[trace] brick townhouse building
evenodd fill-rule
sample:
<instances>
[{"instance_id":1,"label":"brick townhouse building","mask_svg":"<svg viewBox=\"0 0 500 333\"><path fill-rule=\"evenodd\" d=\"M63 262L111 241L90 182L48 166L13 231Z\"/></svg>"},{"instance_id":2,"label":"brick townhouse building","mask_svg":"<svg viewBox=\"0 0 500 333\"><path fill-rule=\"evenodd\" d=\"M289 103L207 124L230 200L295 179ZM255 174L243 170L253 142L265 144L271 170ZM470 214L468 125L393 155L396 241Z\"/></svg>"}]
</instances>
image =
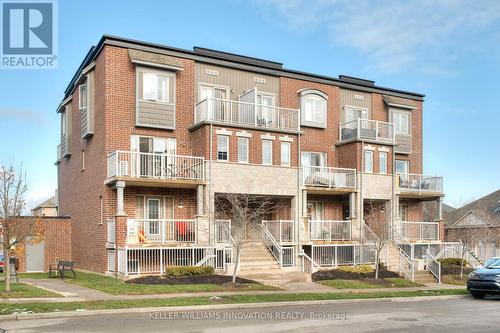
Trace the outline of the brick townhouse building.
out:
<instances>
[{"instance_id":1,"label":"brick townhouse building","mask_svg":"<svg viewBox=\"0 0 500 333\"><path fill-rule=\"evenodd\" d=\"M277 208L263 221L256 221L263 229L253 246L264 249L257 255L249 250L241 262L241 272L256 272L260 269L293 270L374 262L373 230L379 223L386 227L391 240L382 259L389 266L411 276L408 270L424 269L419 262L428 250L437 255L445 245L441 212L443 192L442 177L423 176L422 119L424 95L378 86L372 81L346 76L330 77L283 68L281 63L196 47L192 51L106 35L88 53L73 77L57 110L61 117L61 141L58 147L58 206L60 215L70 215L72 222L72 256L81 268L127 276L162 273L168 265L210 265L222 270L233 261L231 247L226 241L223 230L231 222L215 220L217 195L223 193L242 193L273 200Z\"/></svg>"}]
</instances>

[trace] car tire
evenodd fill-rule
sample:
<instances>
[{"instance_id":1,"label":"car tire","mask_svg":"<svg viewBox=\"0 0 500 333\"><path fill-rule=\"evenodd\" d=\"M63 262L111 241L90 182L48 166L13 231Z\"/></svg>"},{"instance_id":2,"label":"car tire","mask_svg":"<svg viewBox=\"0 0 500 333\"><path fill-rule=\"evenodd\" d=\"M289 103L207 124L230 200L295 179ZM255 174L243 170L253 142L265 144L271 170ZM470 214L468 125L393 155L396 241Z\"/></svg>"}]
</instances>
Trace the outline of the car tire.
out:
<instances>
[{"instance_id":1,"label":"car tire","mask_svg":"<svg viewBox=\"0 0 500 333\"><path fill-rule=\"evenodd\" d=\"M471 294L473 298L478 299L482 299L486 296L485 295L484 293L476 292L472 292Z\"/></svg>"}]
</instances>

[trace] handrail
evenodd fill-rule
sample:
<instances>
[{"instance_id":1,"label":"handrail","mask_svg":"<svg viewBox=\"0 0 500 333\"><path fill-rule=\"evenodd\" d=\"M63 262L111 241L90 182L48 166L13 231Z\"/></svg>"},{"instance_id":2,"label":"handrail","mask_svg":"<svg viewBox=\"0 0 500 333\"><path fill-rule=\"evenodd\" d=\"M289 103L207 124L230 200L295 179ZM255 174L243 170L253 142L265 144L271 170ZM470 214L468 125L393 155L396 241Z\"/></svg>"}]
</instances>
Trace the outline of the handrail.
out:
<instances>
[{"instance_id":1,"label":"handrail","mask_svg":"<svg viewBox=\"0 0 500 333\"><path fill-rule=\"evenodd\" d=\"M261 224L262 229L264 234L262 238L263 238L265 244L271 252L280 265L282 265L282 249L271 233L264 224ZM271 240L272 245L268 244L267 239ZM278 254L275 253L277 250Z\"/></svg>"},{"instance_id":2,"label":"handrail","mask_svg":"<svg viewBox=\"0 0 500 333\"><path fill-rule=\"evenodd\" d=\"M362 238L364 243L375 243L380 242L380 239L367 224L363 222L363 227ZM371 240L365 235L368 234L369 234L371 238L374 238Z\"/></svg>"},{"instance_id":3,"label":"handrail","mask_svg":"<svg viewBox=\"0 0 500 333\"><path fill-rule=\"evenodd\" d=\"M398 248L400 253L399 268L399 272L404 274L407 278L414 282L415 280L415 260L411 258L407 255L403 249L399 248ZM404 268L404 260L409 266L409 271L411 272L407 272Z\"/></svg>"},{"instance_id":4,"label":"handrail","mask_svg":"<svg viewBox=\"0 0 500 333\"><path fill-rule=\"evenodd\" d=\"M302 250L299 254L299 255L302 259L302 265L301 269L303 273L304 272L313 273L315 267L316 268L320 269L320 265L317 263L309 256ZM308 262L309 264L307 265L304 263Z\"/></svg>"},{"instance_id":5,"label":"handrail","mask_svg":"<svg viewBox=\"0 0 500 333\"><path fill-rule=\"evenodd\" d=\"M426 263L426 269L431 273L438 279L438 283L441 283L441 262L439 262L430 252L428 248L427 250Z\"/></svg>"}]
</instances>

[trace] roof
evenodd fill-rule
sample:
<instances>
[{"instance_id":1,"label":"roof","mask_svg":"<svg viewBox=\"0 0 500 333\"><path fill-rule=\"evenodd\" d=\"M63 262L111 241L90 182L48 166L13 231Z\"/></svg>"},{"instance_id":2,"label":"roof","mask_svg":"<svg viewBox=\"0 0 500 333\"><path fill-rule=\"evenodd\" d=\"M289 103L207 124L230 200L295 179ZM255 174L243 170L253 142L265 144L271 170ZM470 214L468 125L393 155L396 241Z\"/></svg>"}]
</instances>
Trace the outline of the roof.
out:
<instances>
[{"instance_id":1,"label":"roof","mask_svg":"<svg viewBox=\"0 0 500 333\"><path fill-rule=\"evenodd\" d=\"M485 221L494 226L500 227L500 189L481 198L463 206L447 212L443 208L443 216L446 228L452 228L454 224L460 220L465 216L469 214L475 214Z\"/></svg>"},{"instance_id":2,"label":"roof","mask_svg":"<svg viewBox=\"0 0 500 333\"><path fill-rule=\"evenodd\" d=\"M57 207L56 203L55 196L52 197L44 201L38 205L34 208L31 210L35 210L41 208L55 208Z\"/></svg>"},{"instance_id":3,"label":"roof","mask_svg":"<svg viewBox=\"0 0 500 333\"><path fill-rule=\"evenodd\" d=\"M443 213L450 213L454 210L457 208L451 206L444 203L443 204Z\"/></svg>"},{"instance_id":4,"label":"roof","mask_svg":"<svg viewBox=\"0 0 500 333\"><path fill-rule=\"evenodd\" d=\"M238 66L267 74L294 78L335 85L351 89L370 92L377 92L388 95L422 101L425 95L420 93L401 90L379 86L375 85L374 81L343 75L336 77L327 76L284 68L282 63L241 55L199 47L195 47L191 50L184 49L111 35L103 35L96 46L92 46L67 87L63 101L67 99L71 94L77 83L82 71L94 61L105 45L112 45L126 48L152 52L191 59L201 62L206 62L215 63L229 67Z\"/></svg>"}]
</instances>

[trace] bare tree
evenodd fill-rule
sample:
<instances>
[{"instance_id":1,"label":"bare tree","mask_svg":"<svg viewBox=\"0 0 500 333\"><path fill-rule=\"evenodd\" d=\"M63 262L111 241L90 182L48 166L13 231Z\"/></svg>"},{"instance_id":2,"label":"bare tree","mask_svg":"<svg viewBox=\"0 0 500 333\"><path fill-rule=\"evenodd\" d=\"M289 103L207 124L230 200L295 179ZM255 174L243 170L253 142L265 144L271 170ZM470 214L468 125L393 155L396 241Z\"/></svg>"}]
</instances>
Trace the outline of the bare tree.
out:
<instances>
[{"instance_id":1,"label":"bare tree","mask_svg":"<svg viewBox=\"0 0 500 333\"><path fill-rule=\"evenodd\" d=\"M257 227L261 227L257 224L267 215L275 210L275 204L269 198L253 196L249 194L225 193L220 193L215 196L215 202L214 215L216 220L231 220L230 226L226 224L220 224L226 237L231 244L235 252L234 256L235 264L234 270L232 276L232 283L236 282L236 278L238 274L240 257L244 245L253 240L248 235Z\"/></svg>"},{"instance_id":2,"label":"bare tree","mask_svg":"<svg viewBox=\"0 0 500 333\"><path fill-rule=\"evenodd\" d=\"M27 219L20 218L21 214L25 208L25 195L28 189L26 179L26 175L21 165L16 171L12 163L7 166L0 166L0 216L1 244L3 249L5 278L5 291L9 292L11 289L10 255L12 251L17 244L24 244L27 237L34 234L37 218Z\"/></svg>"},{"instance_id":3,"label":"bare tree","mask_svg":"<svg viewBox=\"0 0 500 333\"><path fill-rule=\"evenodd\" d=\"M385 203L375 204L373 200L368 200L367 204L364 208L364 219L366 228L363 231L365 239L373 244L375 249L375 279L378 279L381 265L381 253L386 246L391 240L390 228L385 217L386 215L385 211L386 207Z\"/></svg>"}]
</instances>

